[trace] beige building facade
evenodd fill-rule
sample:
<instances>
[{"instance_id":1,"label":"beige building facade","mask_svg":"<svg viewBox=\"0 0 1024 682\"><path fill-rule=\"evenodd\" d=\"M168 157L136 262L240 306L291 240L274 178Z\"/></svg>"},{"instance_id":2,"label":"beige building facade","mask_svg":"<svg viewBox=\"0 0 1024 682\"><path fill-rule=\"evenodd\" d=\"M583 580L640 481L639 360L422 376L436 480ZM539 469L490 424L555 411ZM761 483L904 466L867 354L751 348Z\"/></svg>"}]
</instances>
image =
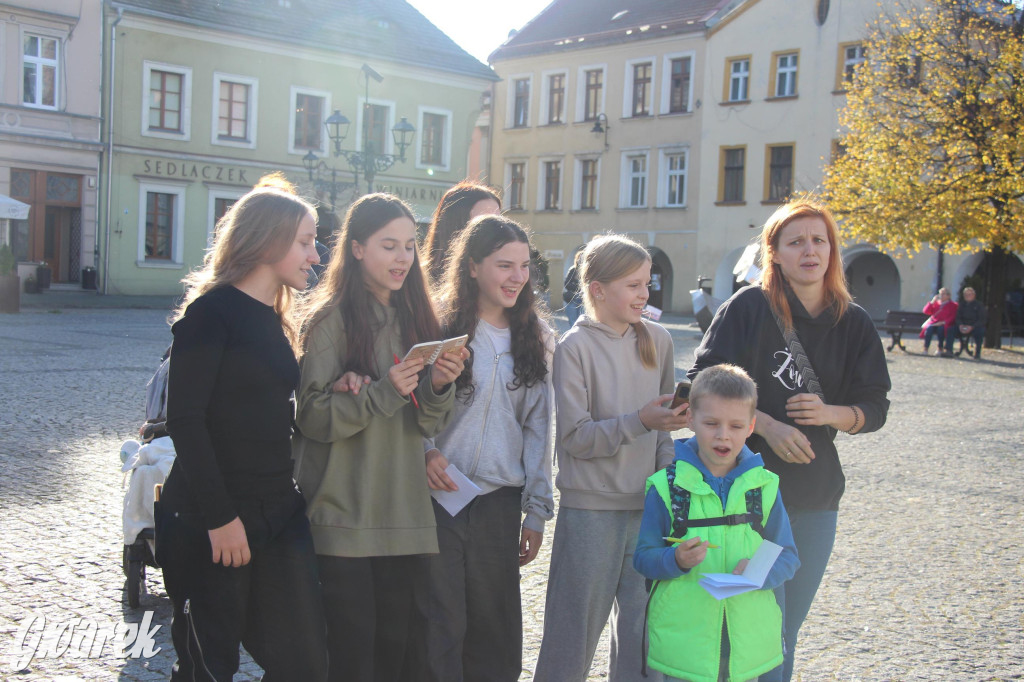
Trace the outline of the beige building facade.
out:
<instances>
[{"instance_id":1,"label":"beige building facade","mask_svg":"<svg viewBox=\"0 0 1024 682\"><path fill-rule=\"evenodd\" d=\"M32 206L27 220L10 220L9 237L24 282L40 263L53 285L77 287L83 284L83 269L95 266L101 122L100 115L101 81L101 4L99 0L32 0L28 2L0 2L0 193ZM96 281L87 273L85 285Z\"/></svg>"},{"instance_id":2,"label":"beige building facade","mask_svg":"<svg viewBox=\"0 0 1024 682\"><path fill-rule=\"evenodd\" d=\"M537 245L550 258L552 299L557 303L573 252L594 235L610 230L628 234L651 249L656 274L651 303L675 312L692 313L690 291L700 281L716 298L725 299L740 286L733 271L748 244L756 239L765 220L794 192L819 191L825 168L838 149L839 119L848 77L866 55L862 43L880 8L876 0L828 1L753 0L693 1L666 10L663 3L640 2L623 11L615 3L557 0L494 53L490 60L501 80L495 87L491 181L505 188L507 208L535 230ZM854 298L877 320L889 309L920 309L940 285L955 289L983 266L984 254L942 255L928 247L917 254L883 253L876 245L851 241L843 245L844 264ZM607 116L606 135L592 133L594 119L586 116L587 80L596 69L604 80L600 111ZM687 64L685 111L673 112L673 65ZM638 81L646 79L645 64L650 64L651 112L640 117L633 113ZM685 160L682 202L667 200L679 165L673 159ZM552 119L552 102L564 97L564 119ZM593 204L583 204L591 186L596 187ZM1019 259L1011 258L1013 271L1024 274ZM587 181L587 170L596 168L596 181ZM644 184L640 204L635 189Z\"/></svg>"},{"instance_id":3,"label":"beige building facade","mask_svg":"<svg viewBox=\"0 0 1024 682\"><path fill-rule=\"evenodd\" d=\"M571 22L573 29L585 32L570 39L542 39L530 33L531 24L492 55L491 62L501 80L494 87L490 181L504 189L504 205L510 216L532 227L537 248L548 258L552 307L559 307L563 279L577 251L592 237L610 231L626 234L648 247L653 256L651 305L668 310L687 310L697 262L699 203L692 170L701 166L700 113L705 41L696 16L677 10L663 25L640 27L593 6L589 25ZM531 25L545 33L544 13Z\"/></svg>"}]
</instances>

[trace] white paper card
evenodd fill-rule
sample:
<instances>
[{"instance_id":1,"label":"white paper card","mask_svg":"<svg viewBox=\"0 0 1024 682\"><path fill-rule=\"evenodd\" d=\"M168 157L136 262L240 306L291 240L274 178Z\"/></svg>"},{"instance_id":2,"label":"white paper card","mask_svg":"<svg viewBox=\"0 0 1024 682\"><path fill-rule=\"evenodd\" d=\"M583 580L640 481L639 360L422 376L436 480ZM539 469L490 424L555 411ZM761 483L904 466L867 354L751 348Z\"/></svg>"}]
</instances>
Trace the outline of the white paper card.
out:
<instances>
[{"instance_id":1,"label":"white paper card","mask_svg":"<svg viewBox=\"0 0 1024 682\"><path fill-rule=\"evenodd\" d=\"M741 575L722 573L713 573L703 575L700 580L701 586L718 601L722 599L756 589L760 589L763 585L768 573L781 553L782 547L764 539Z\"/></svg>"},{"instance_id":2,"label":"white paper card","mask_svg":"<svg viewBox=\"0 0 1024 682\"><path fill-rule=\"evenodd\" d=\"M657 321L661 318L663 311L660 309L649 304L643 309L643 313L649 316L650 319Z\"/></svg>"},{"instance_id":3,"label":"white paper card","mask_svg":"<svg viewBox=\"0 0 1024 682\"><path fill-rule=\"evenodd\" d=\"M430 489L430 495L454 517L460 511L475 497L480 494L481 489L467 477L452 463L444 470L459 489L454 492Z\"/></svg>"}]
</instances>

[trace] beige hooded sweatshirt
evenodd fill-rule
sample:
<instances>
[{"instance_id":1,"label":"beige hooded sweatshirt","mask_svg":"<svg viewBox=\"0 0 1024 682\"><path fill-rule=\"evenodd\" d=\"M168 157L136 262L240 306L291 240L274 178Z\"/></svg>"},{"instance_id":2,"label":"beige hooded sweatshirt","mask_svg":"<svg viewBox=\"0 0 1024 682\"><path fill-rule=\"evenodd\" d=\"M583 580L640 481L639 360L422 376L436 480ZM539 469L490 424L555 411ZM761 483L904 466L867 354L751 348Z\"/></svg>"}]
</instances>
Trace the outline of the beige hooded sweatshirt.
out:
<instances>
[{"instance_id":1,"label":"beige hooded sweatshirt","mask_svg":"<svg viewBox=\"0 0 1024 682\"><path fill-rule=\"evenodd\" d=\"M639 409L658 396L673 393L675 385L674 348L670 333L655 322L643 321L650 333L656 347L657 367L644 367L640 359L635 329L631 326L623 336L584 314L560 340L554 355L553 379L557 414L556 447L558 469L556 483L561 495L560 504L572 508L595 510L642 510L644 506L644 486L647 477L670 463L675 455L669 433L648 430L639 419Z\"/></svg>"}]
</instances>

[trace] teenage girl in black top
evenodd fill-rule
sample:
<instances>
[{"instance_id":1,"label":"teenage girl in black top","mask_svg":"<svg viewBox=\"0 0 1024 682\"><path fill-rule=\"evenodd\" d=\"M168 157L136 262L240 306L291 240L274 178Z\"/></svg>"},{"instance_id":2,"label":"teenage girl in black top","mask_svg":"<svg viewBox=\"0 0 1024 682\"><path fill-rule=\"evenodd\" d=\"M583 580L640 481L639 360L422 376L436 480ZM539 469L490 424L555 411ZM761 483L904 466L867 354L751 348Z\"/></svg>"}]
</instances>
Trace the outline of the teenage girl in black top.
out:
<instances>
[{"instance_id":1,"label":"teenage girl in black top","mask_svg":"<svg viewBox=\"0 0 1024 682\"><path fill-rule=\"evenodd\" d=\"M269 179L238 200L218 224L216 237L202 268L186 277L186 299L175 315L168 391L167 426L178 454L157 509L157 556L174 609L172 636L178 656L171 680L231 680L239 665L239 643L265 671L264 680L323 680L326 675L325 629L314 554L303 498L293 482L290 442L293 411L292 396L300 375L294 352L296 332L291 316L292 290L304 290L310 267L317 263L315 210L280 179Z\"/></svg>"}]
</instances>

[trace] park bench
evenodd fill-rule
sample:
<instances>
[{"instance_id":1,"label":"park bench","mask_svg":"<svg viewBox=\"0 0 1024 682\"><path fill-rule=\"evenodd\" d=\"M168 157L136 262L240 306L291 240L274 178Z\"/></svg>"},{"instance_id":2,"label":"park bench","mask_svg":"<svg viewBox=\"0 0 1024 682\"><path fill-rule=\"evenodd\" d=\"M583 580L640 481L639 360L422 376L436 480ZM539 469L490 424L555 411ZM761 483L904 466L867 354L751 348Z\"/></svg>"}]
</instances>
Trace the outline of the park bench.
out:
<instances>
[{"instance_id":1,"label":"park bench","mask_svg":"<svg viewBox=\"0 0 1024 682\"><path fill-rule=\"evenodd\" d=\"M892 342L886 350L891 351L897 346L903 351L907 351L902 342L902 334L907 333L919 334L924 323L929 319L930 315L921 312L911 311L889 310L883 323L877 326L878 330L891 333Z\"/></svg>"}]
</instances>

